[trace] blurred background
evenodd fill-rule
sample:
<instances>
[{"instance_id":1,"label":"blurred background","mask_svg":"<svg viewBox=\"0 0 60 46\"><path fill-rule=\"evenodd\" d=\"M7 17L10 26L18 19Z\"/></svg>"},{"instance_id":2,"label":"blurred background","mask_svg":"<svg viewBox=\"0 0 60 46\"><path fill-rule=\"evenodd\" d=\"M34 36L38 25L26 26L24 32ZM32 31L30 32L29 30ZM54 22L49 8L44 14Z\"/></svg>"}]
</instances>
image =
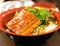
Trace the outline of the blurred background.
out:
<instances>
[{"instance_id":1,"label":"blurred background","mask_svg":"<svg viewBox=\"0 0 60 46\"><path fill-rule=\"evenodd\" d=\"M60 4L60 0L31 0L36 2L39 1L47 1L52 2L56 4ZM0 0L0 2L9 1L30 1L28 0Z\"/></svg>"},{"instance_id":2,"label":"blurred background","mask_svg":"<svg viewBox=\"0 0 60 46\"><path fill-rule=\"evenodd\" d=\"M31 0L36 2L39 1L46 1L51 2L55 4L60 8L60 5L57 4L60 4L60 0ZM28 0L1 0L2 2L5 1L30 1Z\"/></svg>"}]
</instances>

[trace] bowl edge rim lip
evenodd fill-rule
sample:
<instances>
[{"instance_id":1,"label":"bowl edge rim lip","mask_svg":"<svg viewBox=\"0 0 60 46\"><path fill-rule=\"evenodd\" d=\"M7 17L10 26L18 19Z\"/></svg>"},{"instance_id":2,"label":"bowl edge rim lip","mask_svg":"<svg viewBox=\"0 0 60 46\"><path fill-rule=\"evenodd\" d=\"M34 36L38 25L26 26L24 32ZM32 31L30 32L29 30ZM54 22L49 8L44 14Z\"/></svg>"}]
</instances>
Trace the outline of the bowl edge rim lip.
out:
<instances>
[{"instance_id":1,"label":"bowl edge rim lip","mask_svg":"<svg viewBox=\"0 0 60 46\"><path fill-rule=\"evenodd\" d=\"M2 30L2 31L7 33L10 34L18 36L40 36L38 35L17 35L12 33L8 33L7 31L3 31L1 28L0 30ZM54 29L51 30L55 30L47 33L42 34L40 35L44 35L54 32L60 28L59 25ZM0 15L0 19L1 17L1 16L9 11L12 11L12 9L9 10L4 12ZM19 8L15 8L13 10L17 9ZM2 19L1 18L1 20L2 20ZM0 23L1 23L1 22L0 21ZM1 26L2 26L2 25L1 24Z\"/></svg>"}]
</instances>

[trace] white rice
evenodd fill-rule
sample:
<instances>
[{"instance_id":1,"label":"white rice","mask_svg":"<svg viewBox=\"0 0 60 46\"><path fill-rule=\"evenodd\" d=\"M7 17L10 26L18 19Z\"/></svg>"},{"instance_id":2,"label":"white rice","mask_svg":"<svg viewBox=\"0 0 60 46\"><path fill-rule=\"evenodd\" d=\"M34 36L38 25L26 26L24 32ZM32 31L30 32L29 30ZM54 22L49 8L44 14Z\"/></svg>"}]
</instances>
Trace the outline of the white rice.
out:
<instances>
[{"instance_id":1,"label":"white rice","mask_svg":"<svg viewBox=\"0 0 60 46\"><path fill-rule=\"evenodd\" d=\"M49 32L56 28L58 26L56 25L52 23L53 24L49 24L45 29L45 32Z\"/></svg>"}]
</instances>

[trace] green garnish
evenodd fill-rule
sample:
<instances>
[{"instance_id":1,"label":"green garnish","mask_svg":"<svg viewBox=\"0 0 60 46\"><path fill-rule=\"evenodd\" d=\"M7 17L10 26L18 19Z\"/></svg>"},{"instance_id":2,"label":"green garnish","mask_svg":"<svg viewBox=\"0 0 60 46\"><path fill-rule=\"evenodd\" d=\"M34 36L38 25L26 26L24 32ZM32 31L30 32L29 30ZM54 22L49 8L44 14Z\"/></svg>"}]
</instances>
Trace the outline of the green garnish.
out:
<instances>
[{"instance_id":1,"label":"green garnish","mask_svg":"<svg viewBox=\"0 0 60 46\"><path fill-rule=\"evenodd\" d=\"M51 13L45 8L36 7L32 8L30 7L28 7L25 9L34 14L35 14L36 17L40 20L42 24L48 24L48 20L47 17L51 16Z\"/></svg>"}]
</instances>

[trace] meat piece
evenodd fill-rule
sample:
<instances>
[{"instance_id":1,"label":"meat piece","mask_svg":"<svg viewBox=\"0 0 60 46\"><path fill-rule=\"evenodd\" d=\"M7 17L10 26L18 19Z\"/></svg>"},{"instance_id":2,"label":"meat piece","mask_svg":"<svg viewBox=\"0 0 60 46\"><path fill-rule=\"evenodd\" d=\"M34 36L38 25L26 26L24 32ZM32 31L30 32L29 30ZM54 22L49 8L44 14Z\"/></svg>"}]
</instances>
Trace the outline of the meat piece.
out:
<instances>
[{"instance_id":1,"label":"meat piece","mask_svg":"<svg viewBox=\"0 0 60 46\"><path fill-rule=\"evenodd\" d=\"M11 30L13 31L11 32L14 32L19 35L28 35L34 31L34 29L40 25L40 20L33 14L23 9L22 9L17 16L14 16L14 18L10 20L7 24L7 27Z\"/></svg>"},{"instance_id":2,"label":"meat piece","mask_svg":"<svg viewBox=\"0 0 60 46\"><path fill-rule=\"evenodd\" d=\"M40 22L41 21L37 21L33 24L27 29L22 33L20 34L23 35L28 35L33 32L36 27L39 26Z\"/></svg>"}]
</instances>

